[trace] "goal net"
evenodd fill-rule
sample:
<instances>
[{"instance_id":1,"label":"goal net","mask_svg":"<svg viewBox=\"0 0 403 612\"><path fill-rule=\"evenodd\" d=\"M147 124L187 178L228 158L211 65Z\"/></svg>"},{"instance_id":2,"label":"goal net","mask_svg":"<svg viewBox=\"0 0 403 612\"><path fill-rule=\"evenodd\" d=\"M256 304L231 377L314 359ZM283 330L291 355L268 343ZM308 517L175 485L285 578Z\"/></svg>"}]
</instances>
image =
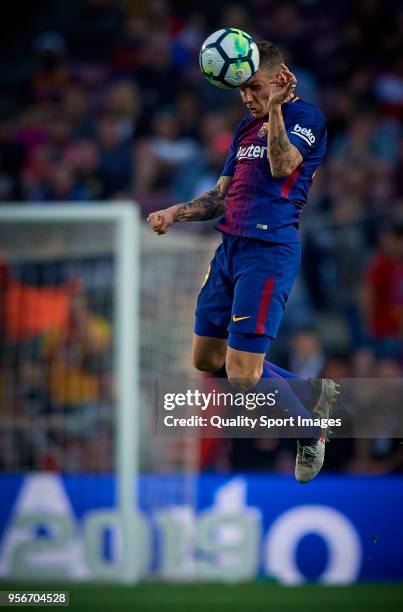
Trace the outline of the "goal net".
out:
<instances>
[{"instance_id":1,"label":"goal net","mask_svg":"<svg viewBox=\"0 0 403 612\"><path fill-rule=\"evenodd\" d=\"M9 206L0 210L0 363L0 493L4 502L0 511L0 576L18 579L105 579L130 582L159 572L158 547L153 544L153 522L169 508L187 523L195 505L195 477L199 464L199 449L195 440L155 437L153 406L156 380L174 374L192 377L191 353L194 301L215 241L176 233L169 239L159 239L140 224L136 208L129 204L108 205L31 207Z\"/></svg>"}]
</instances>

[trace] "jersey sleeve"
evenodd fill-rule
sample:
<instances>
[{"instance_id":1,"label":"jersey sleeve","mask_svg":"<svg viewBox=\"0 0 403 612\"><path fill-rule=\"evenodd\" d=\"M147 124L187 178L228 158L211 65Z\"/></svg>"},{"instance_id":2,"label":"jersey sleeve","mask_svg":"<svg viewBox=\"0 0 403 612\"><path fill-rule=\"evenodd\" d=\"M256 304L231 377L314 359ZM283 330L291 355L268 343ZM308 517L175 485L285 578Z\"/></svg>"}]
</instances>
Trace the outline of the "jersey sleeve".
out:
<instances>
[{"instance_id":1,"label":"jersey sleeve","mask_svg":"<svg viewBox=\"0 0 403 612\"><path fill-rule=\"evenodd\" d=\"M304 158L321 144L323 143L323 138L326 132L326 119L319 110L313 108L311 109L305 109L301 110L292 117L290 124L287 128L287 133L289 140L300 152L303 158Z\"/></svg>"},{"instance_id":2,"label":"jersey sleeve","mask_svg":"<svg viewBox=\"0 0 403 612\"><path fill-rule=\"evenodd\" d=\"M238 140L239 127L238 125L236 129L235 129L230 149L228 153L226 161L223 169L220 176L233 176L235 169Z\"/></svg>"}]
</instances>

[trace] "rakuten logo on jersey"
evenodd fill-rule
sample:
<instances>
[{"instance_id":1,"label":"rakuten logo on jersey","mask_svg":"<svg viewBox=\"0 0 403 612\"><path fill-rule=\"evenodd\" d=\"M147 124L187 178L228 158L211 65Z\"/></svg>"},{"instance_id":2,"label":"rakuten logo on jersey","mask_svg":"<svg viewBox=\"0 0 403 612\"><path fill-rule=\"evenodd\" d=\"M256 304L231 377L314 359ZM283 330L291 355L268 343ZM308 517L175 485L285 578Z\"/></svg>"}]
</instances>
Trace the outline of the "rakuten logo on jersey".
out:
<instances>
[{"instance_id":1,"label":"rakuten logo on jersey","mask_svg":"<svg viewBox=\"0 0 403 612\"><path fill-rule=\"evenodd\" d=\"M267 158L267 146L254 145L252 144L246 147L240 146L236 156L238 160L263 158L266 156Z\"/></svg>"},{"instance_id":2,"label":"rakuten logo on jersey","mask_svg":"<svg viewBox=\"0 0 403 612\"><path fill-rule=\"evenodd\" d=\"M316 138L313 133L311 129L303 128L298 124L296 124L291 132L291 134L297 135L310 145L310 146L315 143Z\"/></svg>"}]
</instances>

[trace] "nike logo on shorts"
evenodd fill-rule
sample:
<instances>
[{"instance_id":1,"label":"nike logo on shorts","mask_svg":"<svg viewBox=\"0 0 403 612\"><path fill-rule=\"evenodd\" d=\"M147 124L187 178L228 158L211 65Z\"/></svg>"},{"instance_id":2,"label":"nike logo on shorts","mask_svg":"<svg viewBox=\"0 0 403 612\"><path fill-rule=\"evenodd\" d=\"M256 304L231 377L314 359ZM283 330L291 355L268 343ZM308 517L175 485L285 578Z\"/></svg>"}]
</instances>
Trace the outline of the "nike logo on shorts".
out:
<instances>
[{"instance_id":1,"label":"nike logo on shorts","mask_svg":"<svg viewBox=\"0 0 403 612\"><path fill-rule=\"evenodd\" d=\"M233 322L237 322L243 320L245 320L251 318L251 314L250 316L242 316L238 317L234 315L233 316L232 318Z\"/></svg>"}]
</instances>

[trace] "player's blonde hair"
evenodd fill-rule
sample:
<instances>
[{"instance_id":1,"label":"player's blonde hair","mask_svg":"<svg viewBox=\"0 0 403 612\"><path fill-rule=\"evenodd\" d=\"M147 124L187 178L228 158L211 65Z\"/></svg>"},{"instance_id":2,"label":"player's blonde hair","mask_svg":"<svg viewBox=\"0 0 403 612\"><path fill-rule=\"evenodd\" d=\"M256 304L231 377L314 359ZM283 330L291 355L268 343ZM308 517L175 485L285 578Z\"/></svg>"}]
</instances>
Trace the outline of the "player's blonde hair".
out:
<instances>
[{"instance_id":1,"label":"player's blonde hair","mask_svg":"<svg viewBox=\"0 0 403 612\"><path fill-rule=\"evenodd\" d=\"M268 41L259 41L257 45L260 55L260 62L259 67L265 69L271 73L276 72L284 61L283 55L280 51L272 42Z\"/></svg>"}]
</instances>

